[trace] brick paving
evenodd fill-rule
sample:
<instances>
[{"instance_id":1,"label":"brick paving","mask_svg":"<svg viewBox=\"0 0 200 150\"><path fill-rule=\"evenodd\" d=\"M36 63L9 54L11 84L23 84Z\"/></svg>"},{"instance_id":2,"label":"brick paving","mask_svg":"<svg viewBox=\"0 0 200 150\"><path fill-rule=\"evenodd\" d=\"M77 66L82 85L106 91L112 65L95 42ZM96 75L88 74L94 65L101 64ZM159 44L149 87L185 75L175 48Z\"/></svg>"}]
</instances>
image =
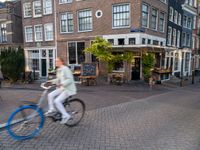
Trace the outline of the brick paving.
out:
<instances>
[{"instance_id":1,"label":"brick paving","mask_svg":"<svg viewBox=\"0 0 200 150\"><path fill-rule=\"evenodd\" d=\"M143 88L139 87L125 86L121 90L114 85L109 92L106 86L100 90L102 91L95 92L99 87L87 87L82 89L80 88L80 94L84 93L85 95L81 96L83 99L86 94L92 97L96 95L97 99L89 101L85 100L89 108L83 121L78 126L71 128L47 120L44 128L38 137L30 140L22 141L15 141L10 138L5 131L0 131L0 150L52 150L56 149L61 150L198 150L200 146L199 143L200 117L200 98L200 85L196 85L194 86L180 88L172 90L156 87L157 89L150 90L144 87ZM111 98L116 99L116 104L110 102L107 106L105 101ZM104 102L92 106L92 102L95 103L102 98ZM116 94L112 98L112 92ZM125 97L123 101L118 101L124 97Z\"/></svg>"}]
</instances>

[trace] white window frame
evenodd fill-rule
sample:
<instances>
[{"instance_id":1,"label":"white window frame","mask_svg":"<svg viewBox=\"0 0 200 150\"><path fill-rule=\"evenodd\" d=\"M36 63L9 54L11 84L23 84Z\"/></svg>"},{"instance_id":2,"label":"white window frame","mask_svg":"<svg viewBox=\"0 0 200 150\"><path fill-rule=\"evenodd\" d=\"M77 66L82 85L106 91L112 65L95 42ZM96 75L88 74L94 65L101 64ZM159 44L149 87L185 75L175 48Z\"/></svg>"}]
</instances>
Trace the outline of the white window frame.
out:
<instances>
[{"instance_id":1,"label":"white window frame","mask_svg":"<svg viewBox=\"0 0 200 150\"><path fill-rule=\"evenodd\" d=\"M54 36L53 23L46 23L48 24L44 24L44 29L45 37L45 41L53 41L54 40ZM47 27L48 26L50 26L48 25L52 26L52 31L48 31L51 32L52 32L52 38L48 38L47 35L47 29L46 31Z\"/></svg>"},{"instance_id":2,"label":"white window frame","mask_svg":"<svg viewBox=\"0 0 200 150\"><path fill-rule=\"evenodd\" d=\"M173 7L170 7L169 12L169 19L172 23L173 21L174 11ZM171 13L171 14L170 15L170 13Z\"/></svg>"},{"instance_id":3,"label":"white window frame","mask_svg":"<svg viewBox=\"0 0 200 150\"><path fill-rule=\"evenodd\" d=\"M34 1L33 4L33 17L35 18L43 16L42 15L42 4L40 0L36 0L38 1ZM40 3L40 5L41 13L39 14L35 14L35 9L36 11L35 6L36 3Z\"/></svg>"},{"instance_id":4,"label":"white window frame","mask_svg":"<svg viewBox=\"0 0 200 150\"><path fill-rule=\"evenodd\" d=\"M165 16L166 16L164 12L160 12L160 15L163 14L163 26L161 31L160 27L160 23L161 19L159 16L159 30L160 32L164 32L165 30Z\"/></svg>"},{"instance_id":5,"label":"white window frame","mask_svg":"<svg viewBox=\"0 0 200 150\"><path fill-rule=\"evenodd\" d=\"M73 33L74 31L74 22L73 13L71 12L68 12L60 14L60 31L61 35L63 33ZM62 15L66 15L66 32L63 32L62 29L62 21L61 23L62 19L61 21L62 17ZM73 29L72 31L69 31L69 21L68 23L69 20L68 15L70 15L71 13L72 17Z\"/></svg>"},{"instance_id":6,"label":"white window frame","mask_svg":"<svg viewBox=\"0 0 200 150\"><path fill-rule=\"evenodd\" d=\"M180 47L180 44L181 34L180 30L177 30L177 47Z\"/></svg>"},{"instance_id":7,"label":"white window frame","mask_svg":"<svg viewBox=\"0 0 200 150\"><path fill-rule=\"evenodd\" d=\"M82 9L84 10L80 10L77 12L77 16L78 28L78 32L88 32L93 30L93 19L92 10L90 9ZM79 14L80 12L84 12L85 11L90 11L91 13L91 29L81 30L80 31L80 27L79 20L80 22L79 18Z\"/></svg>"},{"instance_id":8,"label":"white window frame","mask_svg":"<svg viewBox=\"0 0 200 150\"><path fill-rule=\"evenodd\" d=\"M152 27L152 20L153 16L152 18L153 14L151 14L151 28L152 30L157 30L158 28L158 9L154 8L152 8L152 12L154 9L156 12L156 25L155 23L156 27L155 29Z\"/></svg>"},{"instance_id":9,"label":"white window frame","mask_svg":"<svg viewBox=\"0 0 200 150\"><path fill-rule=\"evenodd\" d=\"M116 4L112 5L112 29L125 28L129 28L131 23L131 14L130 3L119 3L121 4ZM128 25L124 25L114 26L114 7L119 6L119 7L122 6L122 7L126 5L128 5L129 12L128 15L128 19L127 17L128 21ZM118 12L119 14L123 12Z\"/></svg>"},{"instance_id":10,"label":"white window frame","mask_svg":"<svg viewBox=\"0 0 200 150\"><path fill-rule=\"evenodd\" d=\"M23 6L23 8L24 18L32 17L32 10L31 3L29 1L28 3L24 3ZM31 11L30 15L26 15L27 9L26 11L26 6L29 5L28 7L30 7L30 13Z\"/></svg>"},{"instance_id":11,"label":"white window frame","mask_svg":"<svg viewBox=\"0 0 200 150\"><path fill-rule=\"evenodd\" d=\"M168 26L167 40L167 45L170 46L172 45L172 27ZM170 28L170 33L169 31ZM170 35L170 36L169 37L169 35Z\"/></svg>"},{"instance_id":12,"label":"white window frame","mask_svg":"<svg viewBox=\"0 0 200 150\"><path fill-rule=\"evenodd\" d=\"M143 8L143 5L147 7L147 26L143 26L142 24L142 27L147 28L149 28L149 12L150 8L149 10L150 6L148 4L144 3L142 5ZM142 9L142 13L143 15L143 11ZM143 23L143 19L142 17L142 21ZM146 15L146 12L145 13Z\"/></svg>"},{"instance_id":13,"label":"white window frame","mask_svg":"<svg viewBox=\"0 0 200 150\"><path fill-rule=\"evenodd\" d=\"M74 1L72 0L59 0L59 4L61 4L72 3Z\"/></svg>"},{"instance_id":14,"label":"white window frame","mask_svg":"<svg viewBox=\"0 0 200 150\"><path fill-rule=\"evenodd\" d=\"M176 46L176 41L177 33L175 28L173 28L173 32L172 41L172 45L175 46Z\"/></svg>"},{"instance_id":15,"label":"white window frame","mask_svg":"<svg viewBox=\"0 0 200 150\"><path fill-rule=\"evenodd\" d=\"M24 31L25 35L25 39L27 43L29 42L33 42L33 27L31 26L25 26L24 30L26 31ZM28 36L27 38L27 30L25 29L30 28L32 29L32 36L31 40L27 40Z\"/></svg>"},{"instance_id":16,"label":"white window frame","mask_svg":"<svg viewBox=\"0 0 200 150\"><path fill-rule=\"evenodd\" d=\"M179 12L178 17L178 25L180 25L181 27L182 23L181 25L182 17L182 16Z\"/></svg>"},{"instance_id":17,"label":"white window frame","mask_svg":"<svg viewBox=\"0 0 200 150\"><path fill-rule=\"evenodd\" d=\"M43 41L43 28L42 24L38 25L35 25L34 28L34 32L35 40L36 42L41 41ZM37 39L36 27L41 27L41 33L40 31L41 35L41 39ZM38 30L37 32L39 33Z\"/></svg>"},{"instance_id":18,"label":"white window frame","mask_svg":"<svg viewBox=\"0 0 200 150\"><path fill-rule=\"evenodd\" d=\"M45 15L52 14L52 0L43 0L43 14ZM48 4L49 1L50 6L47 7L46 5Z\"/></svg>"},{"instance_id":19,"label":"white window frame","mask_svg":"<svg viewBox=\"0 0 200 150\"><path fill-rule=\"evenodd\" d=\"M183 32L182 35L182 45L185 46L186 46L186 35L187 35L186 32ZM185 36L183 36L184 34Z\"/></svg>"},{"instance_id":20,"label":"white window frame","mask_svg":"<svg viewBox=\"0 0 200 150\"><path fill-rule=\"evenodd\" d=\"M177 24L178 24L178 13L175 9L174 14L174 23Z\"/></svg>"}]
</instances>

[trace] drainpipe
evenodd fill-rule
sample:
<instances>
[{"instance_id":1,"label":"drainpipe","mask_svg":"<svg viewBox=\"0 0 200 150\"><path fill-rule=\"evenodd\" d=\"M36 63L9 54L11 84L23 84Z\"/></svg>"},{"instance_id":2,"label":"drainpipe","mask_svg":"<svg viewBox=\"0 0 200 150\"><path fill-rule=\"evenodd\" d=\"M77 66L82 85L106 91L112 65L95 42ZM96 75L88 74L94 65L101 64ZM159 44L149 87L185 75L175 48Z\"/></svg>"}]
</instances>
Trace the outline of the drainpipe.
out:
<instances>
[{"instance_id":1,"label":"drainpipe","mask_svg":"<svg viewBox=\"0 0 200 150\"><path fill-rule=\"evenodd\" d=\"M57 17L56 4L56 0L53 0L54 4L54 24L55 38L55 58L57 57L57 19L56 15ZM54 63L55 65L55 60L54 58Z\"/></svg>"}]
</instances>

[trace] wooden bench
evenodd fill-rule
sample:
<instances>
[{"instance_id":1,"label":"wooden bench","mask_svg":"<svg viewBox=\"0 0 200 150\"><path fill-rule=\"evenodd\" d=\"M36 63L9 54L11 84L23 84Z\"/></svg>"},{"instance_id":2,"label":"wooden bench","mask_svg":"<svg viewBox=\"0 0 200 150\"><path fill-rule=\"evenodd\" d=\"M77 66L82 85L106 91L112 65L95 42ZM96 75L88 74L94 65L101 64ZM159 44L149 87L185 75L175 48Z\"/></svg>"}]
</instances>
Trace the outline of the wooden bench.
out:
<instances>
[{"instance_id":1,"label":"wooden bench","mask_svg":"<svg viewBox=\"0 0 200 150\"><path fill-rule=\"evenodd\" d=\"M80 76L79 79L80 77L81 84L89 86L90 85L97 85L96 76Z\"/></svg>"}]
</instances>

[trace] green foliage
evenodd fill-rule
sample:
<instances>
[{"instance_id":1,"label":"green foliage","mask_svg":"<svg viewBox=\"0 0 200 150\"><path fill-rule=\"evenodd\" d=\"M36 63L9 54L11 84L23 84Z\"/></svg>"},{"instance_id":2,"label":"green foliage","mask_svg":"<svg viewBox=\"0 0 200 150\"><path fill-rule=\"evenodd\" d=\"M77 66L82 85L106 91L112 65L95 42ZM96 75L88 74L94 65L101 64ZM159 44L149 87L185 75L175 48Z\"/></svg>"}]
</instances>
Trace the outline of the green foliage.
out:
<instances>
[{"instance_id":1,"label":"green foliage","mask_svg":"<svg viewBox=\"0 0 200 150\"><path fill-rule=\"evenodd\" d=\"M127 52L123 54L113 54L111 50L112 50L112 45L104 39L99 37L96 37L95 41L93 41L92 45L84 50L85 52L89 52L95 56L96 56L97 59L104 61L108 63L108 72L112 72L113 68L115 63L122 61L124 61L131 62L131 61L133 58L133 53L129 52Z\"/></svg>"},{"instance_id":2,"label":"green foliage","mask_svg":"<svg viewBox=\"0 0 200 150\"><path fill-rule=\"evenodd\" d=\"M1 50L0 59L1 68L2 72L11 82L15 82L16 81L20 78L20 74L23 72L24 72L25 65L24 54L24 50L20 47L19 46L18 50L8 47L10 48Z\"/></svg>"},{"instance_id":3,"label":"green foliage","mask_svg":"<svg viewBox=\"0 0 200 150\"><path fill-rule=\"evenodd\" d=\"M147 80L151 77L153 67L154 67L155 62L155 58L154 54L149 53L148 55L148 52L145 56L144 54L142 60L143 67L143 71L144 79Z\"/></svg>"},{"instance_id":4,"label":"green foliage","mask_svg":"<svg viewBox=\"0 0 200 150\"><path fill-rule=\"evenodd\" d=\"M107 62L113 59L113 56L110 50L111 50L112 46L111 44L104 39L99 37L96 37L91 46L85 49L86 52L90 52L92 54L98 58L96 59L102 60Z\"/></svg>"}]
</instances>

